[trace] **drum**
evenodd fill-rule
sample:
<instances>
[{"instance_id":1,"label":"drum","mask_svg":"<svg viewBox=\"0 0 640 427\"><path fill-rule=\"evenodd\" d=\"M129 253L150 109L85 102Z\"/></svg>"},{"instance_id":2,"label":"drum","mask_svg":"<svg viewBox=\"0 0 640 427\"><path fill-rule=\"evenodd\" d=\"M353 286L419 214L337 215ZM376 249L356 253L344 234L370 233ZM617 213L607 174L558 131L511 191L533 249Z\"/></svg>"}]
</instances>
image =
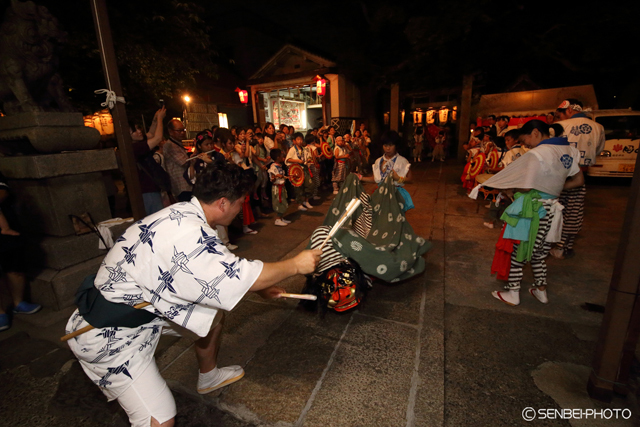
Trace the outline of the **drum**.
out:
<instances>
[{"instance_id":1,"label":"drum","mask_svg":"<svg viewBox=\"0 0 640 427\"><path fill-rule=\"evenodd\" d=\"M325 142L321 144L321 150L323 155L328 159L334 158L333 157L333 153L328 143Z\"/></svg>"},{"instance_id":2,"label":"drum","mask_svg":"<svg viewBox=\"0 0 640 427\"><path fill-rule=\"evenodd\" d=\"M478 191L483 194L483 197L486 201L487 197L491 197L492 201L495 202L497 197L500 192L500 189L495 189L488 187L482 187ZM476 185L480 184L484 184L487 180L496 175L492 174L484 173L477 176L476 175L475 182Z\"/></svg>"},{"instance_id":3,"label":"drum","mask_svg":"<svg viewBox=\"0 0 640 427\"><path fill-rule=\"evenodd\" d=\"M473 181L481 173L485 163L486 158L484 153L480 152L480 153L476 154L469 163L468 173L467 178L468 180Z\"/></svg>"},{"instance_id":4,"label":"drum","mask_svg":"<svg viewBox=\"0 0 640 427\"><path fill-rule=\"evenodd\" d=\"M494 176L493 174L481 174L477 176L476 179L477 184L482 184L488 180L490 178Z\"/></svg>"},{"instance_id":5,"label":"drum","mask_svg":"<svg viewBox=\"0 0 640 427\"><path fill-rule=\"evenodd\" d=\"M486 161L489 169L492 170L498 169L499 165L500 156L498 151L496 150L492 150L489 154Z\"/></svg>"},{"instance_id":6,"label":"drum","mask_svg":"<svg viewBox=\"0 0 640 427\"><path fill-rule=\"evenodd\" d=\"M302 166L298 164L293 164L289 166L289 179L291 183L294 187L299 187L303 185L304 181L304 171Z\"/></svg>"}]
</instances>

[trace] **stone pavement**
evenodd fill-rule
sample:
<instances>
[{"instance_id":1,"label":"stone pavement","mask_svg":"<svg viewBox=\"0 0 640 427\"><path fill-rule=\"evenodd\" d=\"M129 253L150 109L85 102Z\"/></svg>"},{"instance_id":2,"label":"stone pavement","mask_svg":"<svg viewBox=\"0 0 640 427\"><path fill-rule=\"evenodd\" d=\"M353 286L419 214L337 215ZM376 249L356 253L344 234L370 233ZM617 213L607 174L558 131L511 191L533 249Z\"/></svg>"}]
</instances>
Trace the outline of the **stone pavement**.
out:
<instances>
[{"instance_id":1,"label":"stone pavement","mask_svg":"<svg viewBox=\"0 0 640 427\"><path fill-rule=\"evenodd\" d=\"M501 286L488 272L499 231L482 227L485 202L470 200L462 193L459 180L462 166L452 161L443 164L425 163L414 166L414 184L407 186L417 207L406 215L417 233L432 240L425 275L394 285L377 284L359 309L345 314L328 313L324 318L298 309L295 301L267 301L250 294L227 316L219 364L241 364L247 375L232 386L203 397L195 393L197 367L191 340L164 337L156 355L160 369L172 388L178 408L177 426L503 426L526 425L563 426L615 426L638 425L640 412L635 393L606 405L589 400L585 388L602 315L581 308L585 302L604 305L629 190L628 186L589 185L585 229L576 243L576 258L565 260L548 259L550 304L542 305L523 291L521 306L509 307L492 298L490 292ZM125 426L128 421L116 403L107 403L96 387L86 378L67 348L58 341L70 311L56 312L47 311L17 320L11 330L0 334L0 408L4 426ZM291 256L303 249L312 230L321 223L331 200L327 200L310 212L291 214L295 221L286 228L275 227L270 220L262 220L258 236L236 236L238 255L271 262ZM538 409L584 408L629 408L633 416L628 420L549 420L523 421L522 412L527 407ZM289 292L301 290L305 278L295 277L283 284ZM529 269L524 284L532 280Z\"/></svg>"}]
</instances>

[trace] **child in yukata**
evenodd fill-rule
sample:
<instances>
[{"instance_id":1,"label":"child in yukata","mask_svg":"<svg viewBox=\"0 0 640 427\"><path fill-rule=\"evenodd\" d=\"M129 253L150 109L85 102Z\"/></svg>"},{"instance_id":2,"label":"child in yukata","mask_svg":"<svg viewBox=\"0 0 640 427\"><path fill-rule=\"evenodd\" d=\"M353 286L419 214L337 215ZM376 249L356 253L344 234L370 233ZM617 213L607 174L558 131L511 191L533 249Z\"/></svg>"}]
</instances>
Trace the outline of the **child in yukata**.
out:
<instances>
[{"instance_id":1,"label":"child in yukata","mask_svg":"<svg viewBox=\"0 0 640 427\"><path fill-rule=\"evenodd\" d=\"M299 165L303 168L304 174L303 184L299 187L294 187L295 198L298 205L298 209L302 211L306 211L313 208L309 201L310 198L313 194L313 183L309 172L306 152L304 146L304 138L302 133L298 132L293 135L293 145L289 150L285 161L288 166L295 164Z\"/></svg>"},{"instance_id":2,"label":"child in yukata","mask_svg":"<svg viewBox=\"0 0 640 427\"><path fill-rule=\"evenodd\" d=\"M421 160L423 148L424 138L423 132L423 128L421 126L416 129L414 137L413 146L413 158L414 162L420 162Z\"/></svg>"},{"instance_id":3,"label":"child in yukata","mask_svg":"<svg viewBox=\"0 0 640 427\"><path fill-rule=\"evenodd\" d=\"M321 155L318 145L319 145L318 137L312 134L307 134L305 137L305 156L307 160L309 171L313 184L312 199L319 200L318 191L321 185L320 166L320 161L319 159Z\"/></svg>"},{"instance_id":4,"label":"child in yukata","mask_svg":"<svg viewBox=\"0 0 640 427\"><path fill-rule=\"evenodd\" d=\"M282 166L285 160L284 155L280 149L273 148L271 151L270 155L273 160L268 172L272 185L272 207L277 216L275 223L276 226L286 226L292 222L283 218L288 208L288 197L285 185L285 173Z\"/></svg>"},{"instance_id":5,"label":"child in yukata","mask_svg":"<svg viewBox=\"0 0 640 427\"><path fill-rule=\"evenodd\" d=\"M435 144L432 155L432 162L434 162L436 158L443 162L445 159L444 148L445 140L445 136L444 131L440 131L435 139Z\"/></svg>"},{"instance_id":6,"label":"child in yukata","mask_svg":"<svg viewBox=\"0 0 640 427\"><path fill-rule=\"evenodd\" d=\"M347 172L347 162L349 158L349 155L345 147L345 144L342 137L338 136L335 141L336 145L334 149L334 164L332 177L333 187L333 194L337 195L340 188L342 184L346 178Z\"/></svg>"}]
</instances>

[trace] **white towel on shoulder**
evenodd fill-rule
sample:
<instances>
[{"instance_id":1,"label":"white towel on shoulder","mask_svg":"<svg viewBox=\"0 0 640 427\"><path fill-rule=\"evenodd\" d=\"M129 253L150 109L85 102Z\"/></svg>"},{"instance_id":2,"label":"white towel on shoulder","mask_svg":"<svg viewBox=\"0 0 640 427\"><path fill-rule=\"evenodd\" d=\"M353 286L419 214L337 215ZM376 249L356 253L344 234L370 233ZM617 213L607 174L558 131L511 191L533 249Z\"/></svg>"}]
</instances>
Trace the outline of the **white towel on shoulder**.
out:
<instances>
[{"instance_id":1,"label":"white towel on shoulder","mask_svg":"<svg viewBox=\"0 0 640 427\"><path fill-rule=\"evenodd\" d=\"M104 221L97 224L97 229L102 237L99 241L99 249L108 249L114 247L114 241L112 232L111 227L122 224L128 222L133 222L133 218L128 218L124 219L120 218L114 218L109 220ZM105 242L107 246L105 248Z\"/></svg>"}]
</instances>

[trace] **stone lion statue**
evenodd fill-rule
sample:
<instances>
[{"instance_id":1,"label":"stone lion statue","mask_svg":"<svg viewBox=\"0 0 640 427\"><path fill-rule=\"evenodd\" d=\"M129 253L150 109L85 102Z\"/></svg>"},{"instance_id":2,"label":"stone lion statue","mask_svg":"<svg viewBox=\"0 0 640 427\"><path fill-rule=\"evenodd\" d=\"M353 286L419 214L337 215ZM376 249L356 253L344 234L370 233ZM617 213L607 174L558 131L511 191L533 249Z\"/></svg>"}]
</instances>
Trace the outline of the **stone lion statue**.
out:
<instances>
[{"instance_id":1,"label":"stone lion statue","mask_svg":"<svg viewBox=\"0 0 640 427\"><path fill-rule=\"evenodd\" d=\"M74 111L64 91L62 81L57 72L58 67L57 46L66 39L66 33L60 29L57 19L51 15L46 7L37 5L31 1L12 0L5 14L4 20L0 26L0 100L3 104L3 111L8 114L23 112L54 111Z\"/></svg>"}]
</instances>

